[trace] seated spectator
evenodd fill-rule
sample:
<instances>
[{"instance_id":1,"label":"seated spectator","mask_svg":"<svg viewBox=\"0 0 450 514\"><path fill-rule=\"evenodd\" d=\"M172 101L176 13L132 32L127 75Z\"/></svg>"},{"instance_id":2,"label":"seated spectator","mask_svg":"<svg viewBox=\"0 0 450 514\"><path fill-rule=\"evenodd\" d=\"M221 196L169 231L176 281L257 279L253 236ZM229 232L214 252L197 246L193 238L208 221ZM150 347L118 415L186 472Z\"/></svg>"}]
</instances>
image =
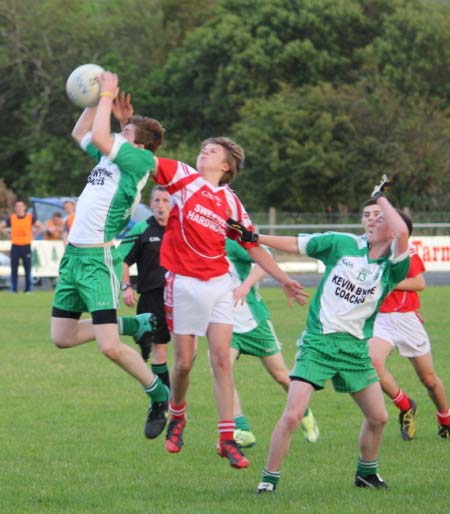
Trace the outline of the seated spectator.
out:
<instances>
[{"instance_id":1,"label":"seated spectator","mask_svg":"<svg viewBox=\"0 0 450 514\"><path fill-rule=\"evenodd\" d=\"M64 226L64 221L60 212L55 212L51 218L45 222L44 229L44 240L62 240L63 236Z\"/></svg>"}]
</instances>

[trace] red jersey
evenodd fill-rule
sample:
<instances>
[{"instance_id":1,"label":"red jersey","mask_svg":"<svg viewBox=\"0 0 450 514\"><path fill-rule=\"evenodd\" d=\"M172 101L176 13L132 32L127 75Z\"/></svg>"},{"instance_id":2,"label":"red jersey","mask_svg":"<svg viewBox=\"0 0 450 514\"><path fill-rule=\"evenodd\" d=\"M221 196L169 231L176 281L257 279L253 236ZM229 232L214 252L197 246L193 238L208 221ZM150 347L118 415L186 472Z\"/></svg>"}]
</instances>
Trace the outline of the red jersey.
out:
<instances>
[{"instance_id":1,"label":"red jersey","mask_svg":"<svg viewBox=\"0 0 450 514\"><path fill-rule=\"evenodd\" d=\"M396 312L406 312L417 311L420 307L420 301L419 294L415 291L404 291L395 289L386 297L381 306L379 312L387 313ZM424 263L417 253L410 247L410 266L406 278L414 277L425 271Z\"/></svg>"},{"instance_id":2,"label":"red jersey","mask_svg":"<svg viewBox=\"0 0 450 514\"><path fill-rule=\"evenodd\" d=\"M254 230L251 221L244 207L238 198L228 186L215 187L207 181L194 169L182 162L158 157L158 169L154 180L171 194L172 207L160 251L160 262L163 267L177 274L205 280L220 276L228 272L229 264L226 258L225 242L227 236L236 240L236 232L227 228L226 220L230 217L238 221L250 230ZM246 248L257 246L257 243L239 243Z\"/></svg>"}]
</instances>

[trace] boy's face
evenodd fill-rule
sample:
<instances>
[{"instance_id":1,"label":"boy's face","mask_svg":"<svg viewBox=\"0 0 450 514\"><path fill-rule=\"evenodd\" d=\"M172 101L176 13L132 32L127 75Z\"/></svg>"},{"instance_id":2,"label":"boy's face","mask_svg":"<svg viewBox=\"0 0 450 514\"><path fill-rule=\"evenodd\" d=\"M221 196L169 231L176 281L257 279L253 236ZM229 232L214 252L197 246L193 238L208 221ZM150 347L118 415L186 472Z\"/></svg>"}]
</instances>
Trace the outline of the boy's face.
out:
<instances>
[{"instance_id":1,"label":"boy's face","mask_svg":"<svg viewBox=\"0 0 450 514\"><path fill-rule=\"evenodd\" d=\"M221 171L222 173L226 172L229 168L227 161L227 151L223 146L218 144L208 143L201 149L197 159L196 167L200 174L207 170L210 171Z\"/></svg>"},{"instance_id":2,"label":"boy's face","mask_svg":"<svg viewBox=\"0 0 450 514\"><path fill-rule=\"evenodd\" d=\"M371 205L363 208L362 218L361 220L369 243L373 243L386 241L386 242L392 239L392 233L383 216L380 208L376 205Z\"/></svg>"},{"instance_id":3,"label":"boy's face","mask_svg":"<svg viewBox=\"0 0 450 514\"><path fill-rule=\"evenodd\" d=\"M375 204L376 205L370 205L363 208L361 221L365 232L367 233L368 227L370 223L374 223L374 222L381 214L381 210L379 206Z\"/></svg>"},{"instance_id":4,"label":"boy's face","mask_svg":"<svg viewBox=\"0 0 450 514\"><path fill-rule=\"evenodd\" d=\"M130 143L134 145L135 145L135 126L132 124L127 124L123 129L121 133L122 136Z\"/></svg>"}]
</instances>

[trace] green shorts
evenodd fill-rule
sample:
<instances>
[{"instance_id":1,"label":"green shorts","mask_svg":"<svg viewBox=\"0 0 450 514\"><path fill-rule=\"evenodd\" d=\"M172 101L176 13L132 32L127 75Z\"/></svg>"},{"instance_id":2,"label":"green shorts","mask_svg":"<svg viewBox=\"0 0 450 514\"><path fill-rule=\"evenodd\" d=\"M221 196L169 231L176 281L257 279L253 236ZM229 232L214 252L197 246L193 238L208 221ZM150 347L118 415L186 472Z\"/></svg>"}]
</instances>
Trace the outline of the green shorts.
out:
<instances>
[{"instance_id":1,"label":"green shorts","mask_svg":"<svg viewBox=\"0 0 450 514\"><path fill-rule=\"evenodd\" d=\"M372 365L368 352L367 340L359 340L348 334L338 333L323 335L312 334L305 331L298 342L298 350L295 363L290 375L293 379L297 378L309 382L317 389L323 389L327 379L331 379L336 392L355 393L378 381L378 376Z\"/></svg>"},{"instance_id":2,"label":"green shorts","mask_svg":"<svg viewBox=\"0 0 450 514\"><path fill-rule=\"evenodd\" d=\"M256 328L248 332L242 333L233 333L232 342L231 347L239 351L240 353L258 357L266 357L277 354L281 351L281 345L277 338L272 323L268 319L259 324Z\"/></svg>"},{"instance_id":3,"label":"green shorts","mask_svg":"<svg viewBox=\"0 0 450 514\"><path fill-rule=\"evenodd\" d=\"M53 307L72 312L91 312L103 310L117 309L119 296L122 261L115 247L85 248L75 247L68 244L60 264L59 275L53 302Z\"/></svg>"}]
</instances>

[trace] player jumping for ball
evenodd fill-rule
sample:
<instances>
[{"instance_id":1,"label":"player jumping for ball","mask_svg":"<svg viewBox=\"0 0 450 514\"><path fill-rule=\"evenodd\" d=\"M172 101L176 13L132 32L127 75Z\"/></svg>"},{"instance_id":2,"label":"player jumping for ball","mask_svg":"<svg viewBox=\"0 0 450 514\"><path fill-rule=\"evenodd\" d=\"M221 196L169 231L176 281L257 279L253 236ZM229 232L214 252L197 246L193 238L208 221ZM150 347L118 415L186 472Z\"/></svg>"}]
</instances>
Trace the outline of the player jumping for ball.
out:
<instances>
[{"instance_id":1,"label":"player jumping for ball","mask_svg":"<svg viewBox=\"0 0 450 514\"><path fill-rule=\"evenodd\" d=\"M245 468L250 464L234 441L233 396L234 387L230 359L230 345L233 327L233 299L231 278L228 272L229 264L226 258L225 242L227 234L232 235L226 222L229 217L234 217L248 228L252 228L251 222L241 202L228 185L242 167L244 156L242 148L229 138L220 137L204 140L197 158L197 171L183 162L159 158L154 176L156 182L165 187L171 195L173 205L161 248L160 263L169 271L166 280L165 294L168 318L174 334L174 364L171 377L170 421L166 437L166 448L171 453L177 453L182 449L184 430L186 425L187 393L190 375L196 349L196 336L207 336L214 386L214 392L219 417L218 426L219 438L217 449L219 455L228 459L232 467ZM276 264L273 258L256 243L242 243L255 261L281 284L287 297L304 304L307 295L299 283L290 279Z\"/></svg>"},{"instance_id":2,"label":"player jumping for ball","mask_svg":"<svg viewBox=\"0 0 450 514\"><path fill-rule=\"evenodd\" d=\"M140 198L140 193L155 165L154 153L163 141L164 128L155 120L138 116L132 117L120 134L111 134L111 115L114 100L118 93L118 76L110 72L103 72L100 76L101 95L98 106L84 109L72 132L74 138L80 145L97 163L87 179L87 183L78 200L75 219L68 238L68 244L60 265L59 278L54 297L51 322L51 333L53 341L58 348L69 348L95 339L102 353L138 381L151 401L145 432L148 437L157 437L165 427L167 417L168 391L159 378L152 373L138 352L120 341L117 314L122 260L112 241L126 226L133 210ZM149 313L119 319L120 332L139 340L145 332L152 330L152 317ZM79 320L83 312L91 313L92 319Z\"/></svg>"}]
</instances>

